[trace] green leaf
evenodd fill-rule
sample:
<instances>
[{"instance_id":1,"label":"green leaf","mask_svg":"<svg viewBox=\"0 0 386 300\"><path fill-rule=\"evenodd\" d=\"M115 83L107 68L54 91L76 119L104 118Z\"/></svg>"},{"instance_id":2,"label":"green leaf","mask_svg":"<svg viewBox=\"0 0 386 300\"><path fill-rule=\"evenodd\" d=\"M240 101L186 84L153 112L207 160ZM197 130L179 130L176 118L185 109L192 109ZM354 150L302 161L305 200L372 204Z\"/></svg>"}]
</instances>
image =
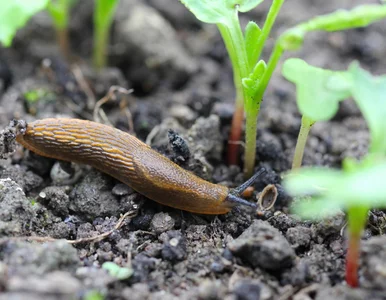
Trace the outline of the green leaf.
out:
<instances>
[{"instance_id":1,"label":"green leaf","mask_svg":"<svg viewBox=\"0 0 386 300\"><path fill-rule=\"evenodd\" d=\"M370 152L377 153L386 154L386 124L385 120L386 114L386 76L376 77L372 76L371 74L360 68L357 63L354 63L350 66L349 71L352 75L352 79L353 83L352 88L352 94L366 121L370 130L371 138Z\"/></svg>"},{"instance_id":2,"label":"green leaf","mask_svg":"<svg viewBox=\"0 0 386 300\"><path fill-rule=\"evenodd\" d=\"M246 12L250 10L260 4L264 0L241 0L237 1L233 0L199 0L201 1L193 0L180 0L196 17L196 18L205 23L218 24L218 23L227 24L229 19L234 15L235 11Z\"/></svg>"},{"instance_id":3,"label":"green leaf","mask_svg":"<svg viewBox=\"0 0 386 300\"><path fill-rule=\"evenodd\" d=\"M309 65L303 60L293 58L295 59L289 59L284 63L282 73L286 79L296 84L297 90L297 102L300 113L315 121L328 120L332 118L336 113L339 106L339 102L350 97L351 78L350 75L345 72L337 72L314 67Z\"/></svg>"},{"instance_id":4,"label":"green leaf","mask_svg":"<svg viewBox=\"0 0 386 300\"><path fill-rule=\"evenodd\" d=\"M70 7L77 1L74 0L52 0L47 4L47 9L50 14L57 29L64 29L68 27L69 11Z\"/></svg>"},{"instance_id":5,"label":"green leaf","mask_svg":"<svg viewBox=\"0 0 386 300\"><path fill-rule=\"evenodd\" d=\"M116 264L112 262L104 262L102 266L103 269L107 270L110 275L118 279L119 280L123 280L127 279L131 277L134 271L130 268L125 268L121 267Z\"/></svg>"},{"instance_id":6,"label":"green leaf","mask_svg":"<svg viewBox=\"0 0 386 300\"><path fill-rule=\"evenodd\" d=\"M10 1L4 0L0 2L0 42L6 47L10 46L15 35L18 29L24 27L27 22L33 15L42 10L46 7L49 0L36 0L32 1L20 0L12 0Z\"/></svg>"},{"instance_id":7,"label":"green leaf","mask_svg":"<svg viewBox=\"0 0 386 300\"><path fill-rule=\"evenodd\" d=\"M348 164L350 169L341 171L317 168L306 168L295 171L285 177L283 184L287 192L293 196L302 196L307 195L311 196L311 200L301 200L294 203L294 208L296 213L304 217L311 218L322 218L327 214L329 214L328 210L332 210L332 214L341 208L346 210L352 207L379 208L386 208L386 186L385 182L386 174L386 160L381 160L375 156L369 156L366 160L357 164L356 168L353 168L353 160ZM324 205L327 211L322 210Z\"/></svg>"},{"instance_id":8,"label":"green leaf","mask_svg":"<svg viewBox=\"0 0 386 300\"><path fill-rule=\"evenodd\" d=\"M322 30L327 31L336 31L348 29L353 28L364 27L370 24L380 20L386 17L386 6L382 5L377 5L362 5L355 8L349 11L345 10L339 10L333 13L322 16L318 16L303 24L302 26L308 31Z\"/></svg>"},{"instance_id":9,"label":"green leaf","mask_svg":"<svg viewBox=\"0 0 386 300\"><path fill-rule=\"evenodd\" d=\"M284 178L284 186L287 192L291 195L296 196L315 195L323 194L325 191L334 189L341 185L341 177L342 179L341 171L326 168L314 167L308 167L286 174Z\"/></svg>"},{"instance_id":10,"label":"green leaf","mask_svg":"<svg viewBox=\"0 0 386 300\"><path fill-rule=\"evenodd\" d=\"M266 63L262 60L260 60L256 65L249 77L245 78L242 79L242 83L246 91L251 98L256 92L259 87L260 82L263 75L266 69Z\"/></svg>"},{"instance_id":11,"label":"green leaf","mask_svg":"<svg viewBox=\"0 0 386 300\"><path fill-rule=\"evenodd\" d=\"M257 59L254 54L254 50L256 49L259 36L260 36L261 30L258 25L254 22L250 21L247 25L245 29L245 42L246 50L248 58L248 61L250 68L254 65Z\"/></svg>"},{"instance_id":12,"label":"green leaf","mask_svg":"<svg viewBox=\"0 0 386 300\"><path fill-rule=\"evenodd\" d=\"M342 205L338 202L333 199L322 197L320 198L308 199L304 199L296 201L292 204L291 209L294 213L305 219L314 220L320 220L331 217L341 212L342 212Z\"/></svg>"},{"instance_id":13,"label":"green leaf","mask_svg":"<svg viewBox=\"0 0 386 300\"><path fill-rule=\"evenodd\" d=\"M318 16L307 21L299 24L283 33L279 39L280 46L285 50L297 50L302 46L305 36L308 32L320 30L327 31L336 31L354 28L363 27L380 20L386 17L386 5L377 5L365 5L359 6L351 10L339 10L329 14Z\"/></svg>"}]
</instances>

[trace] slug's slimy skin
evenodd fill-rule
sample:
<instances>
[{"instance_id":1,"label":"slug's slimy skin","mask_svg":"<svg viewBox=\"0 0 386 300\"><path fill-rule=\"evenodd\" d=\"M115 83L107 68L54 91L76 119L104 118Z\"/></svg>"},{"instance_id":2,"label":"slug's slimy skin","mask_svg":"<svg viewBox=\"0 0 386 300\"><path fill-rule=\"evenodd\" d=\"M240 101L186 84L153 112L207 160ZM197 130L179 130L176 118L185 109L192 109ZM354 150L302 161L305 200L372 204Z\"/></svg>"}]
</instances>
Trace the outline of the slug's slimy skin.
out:
<instances>
[{"instance_id":1,"label":"slug's slimy skin","mask_svg":"<svg viewBox=\"0 0 386 300\"><path fill-rule=\"evenodd\" d=\"M30 123L16 136L16 140L26 148L40 155L66 161L87 164L115 178L131 187L138 192L155 201L164 205L196 213L207 214L223 214L229 212L234 205L241 204L255 207L255 205L239 198L226 187L208 182L187 171L152 149L135 137L120 130L94 122L75 119L44 119Z\"/></svg>"}]
</instances>

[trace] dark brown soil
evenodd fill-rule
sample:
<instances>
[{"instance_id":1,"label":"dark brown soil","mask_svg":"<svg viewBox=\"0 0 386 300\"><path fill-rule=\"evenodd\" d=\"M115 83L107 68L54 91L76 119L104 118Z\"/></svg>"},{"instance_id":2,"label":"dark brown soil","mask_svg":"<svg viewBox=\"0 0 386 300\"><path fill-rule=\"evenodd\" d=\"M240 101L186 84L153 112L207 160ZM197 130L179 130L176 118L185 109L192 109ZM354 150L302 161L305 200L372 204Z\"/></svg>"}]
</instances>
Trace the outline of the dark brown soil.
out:
<instances>
[{"instance_id":1,"label":"dark brown soil","mask_svg":"<svg viewBox=\"0 0 386 300\"><path fill-rule=\"evenodd\" d=\"M145 198L114 179L86 166L67 164L38 156L19 147L11 158L0 162L0 299L246 299L385 299L386 261L385 214L381 211L371 212L367 229L363 237L359 289L349 289L344 282L344 260L346 249L344 214L319 223L302 222L289 212L290 199L285 194L280 184L280 175L290 167L300 122L295 100L295 88L280 75L280 64L267 90L259 119L256 171L263 166L268 170L254 186L255 194L269 184L275 184L279 191L279 198L271 211L256 216L242 206L225 215L213 216L198 215L165 207ZM121 1L112 30L109 61L111 67L98 73L89 66L92 46L92 0L84 0L77 4L73 11L70 31L71 43L76 63L70 66L60 57L50 19L44 13L36 16L17 36L11 49L0 49L0 127L4 129L13 118L29 121L49 117L65 117L92 119L95 102L107 94L112 85L135 90L129 96L116 91L116 99L101 106L109 122L115 127L132 133L185 168L210 181L234 187L244 180L239 166L228 167L225 161L227 140L233 109L234 92L230 62L216 27L199 23L177 0ZM351 61L358 60L362 66L375 74L386 74L386 21L366 28L335 33L314 33L308 36L301 51L284 55L299 57L314 65L336 69L346 69ZM315 124L305 150L304 164L339 167L344 156L361 157L367 152L369 138L366 125L354 103L346 100L332 121ZM290 26L316 15L375 1L364 0L326 1L308 0L286 0L272 34L273 38ZM122 280L110 275L101 265L109 260L132 271L132 276ZM265 1L259 8L240 16L243 24L252 19L262 24L271 1ZM126 218L122 226L100 241L86 240L115 228L120 217L128 211L135 211L136 217ZM30 241L25 236L52 238L56 241ZM265 60L274 41L272 37L264 54ZM86 239L73 245L66 240ZM37 93L38 101L32 99Z\"/></svg>"}]
</instances>

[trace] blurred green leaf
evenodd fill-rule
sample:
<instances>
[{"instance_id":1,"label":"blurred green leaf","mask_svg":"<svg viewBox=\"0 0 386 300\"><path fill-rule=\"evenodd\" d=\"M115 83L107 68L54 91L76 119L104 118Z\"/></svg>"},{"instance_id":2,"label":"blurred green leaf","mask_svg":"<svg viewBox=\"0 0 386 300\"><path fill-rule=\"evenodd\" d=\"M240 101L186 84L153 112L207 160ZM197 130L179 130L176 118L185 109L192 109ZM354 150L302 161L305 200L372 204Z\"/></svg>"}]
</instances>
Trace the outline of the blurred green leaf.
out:
<instances>
[{"instance_id":1,"label":"blurred green leaf","mask_svg":"<svg viewBox=\"0 0 386 300\"><path fill-rule=\"evenodd\" d=\"M386 7L383 5L370 4L368 5L362 5L355 8L351 10L339 10L333 13L327 15L321 16L316 17L305 23L302 26L308 31L322 30L327 31L335 31L344 30L352 28L364 27L370 24L380 20L386 17Z\"/></svg>"},{"instance_id":2,"label":"blurred green leaf","mask_svg":"<svg viewBox=\"0 0 386 300\"><path fill-rule=\"evenodd\" d=\"M305 218L322 218L326 215L329 215L328 210L332 210L331 215L340 208L346 210L351 207L361 207L382 208L386 208L386 186L385 182L386 174L386 160L380 160L377 156L370 157L363 162L358 163L354 169L353 165L353 161L345 165L349 166L349 170L344 169L340 171L317 168L304 168L291 173L284 178L283 184L287 192L293 196L302 196L309 195L312 200L300 200L294 203L294 209L297 214Z\"/></svg>"},{"instance_id":3,"label":"blurred green leaf","mask_svg":"<svg viewBox=\"0 0 386 300\"><path fill-rule=\"evenodd\" d=\"M345 72L336 72L315 67L308 65L304 60L294 58L293 59L289 59L284 63L282 73L286 79L296 84L297 90L297 102L300 113L315 121L328 120L332 118L336 113L339 106L339 102L350 97L351 79L350 75Z\"/></svg>"},{"instance_id":4,"label":"blurred green leaf","mask_svg":"<svg viewBox=\"0 0 386 300\"><path fill-rule=\"evenodd\" d=\"M103 269L107 270L110 275L118 279L119 280L124 280L130 278L134 272L133 269L121 267L116 264L112 262L104 262L102 266Z\"/></svg>"},{"instance_id":5,"label":"blurred green leaf","mask_svg":"<svg viewBox=\"0 0 386 300\"><path fill-rule=\"evenodd\" d=\"M370 130L371 138L370 152L375 153L380 153L384 155L386 154L386 124L385 120L386 116L386 76L376 77L372 76L371 74L360 68L357 63L354 63L350 66L349 71L352 76L352 94L366 121Z\"/></svg>"},{"instance_id":6,"label":"blurred green leaf","mask_svg":"<svg viewBox=\"0 0 386 300\"><path fill-rule=\"evenodd\" d=\"M296 50L300 48L307 33L313 31L336 31L349 29L363 27L380 20L386 18L386 6L384 5L368 4L370 5L362 5L350 10L339 10L329 14L318 16L307 21L299 24L283 33L279 39L279 43L284 50Z\"/></svg>"},{"instance_id":7,"label":"blurred green leaf","mask_svg":"<svg viewBox=\"0 0 386 300\"><path fill-rule=\"evenodd\" d=\"M17 30L25 26L27 22L33 15L42 10L46 8L49 0L35 0L31 1L23 0L4 0L0 2L0 42L6 47L10 46L15 35Z\"/></svg>"}]
</instances>

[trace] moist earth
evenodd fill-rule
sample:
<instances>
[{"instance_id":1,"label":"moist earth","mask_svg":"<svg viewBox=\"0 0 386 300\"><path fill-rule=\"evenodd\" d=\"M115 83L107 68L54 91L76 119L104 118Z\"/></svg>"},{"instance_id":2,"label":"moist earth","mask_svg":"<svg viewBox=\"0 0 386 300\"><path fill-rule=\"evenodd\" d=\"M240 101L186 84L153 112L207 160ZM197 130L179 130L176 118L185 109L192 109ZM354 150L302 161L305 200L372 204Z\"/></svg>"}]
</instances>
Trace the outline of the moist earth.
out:
<instances>
[{"instance_id":1,"label":"moist earth","mask_svg":"<svg viewBox=\"0 0 386 300\"><path fill-rule=\"evenodd\" d=\"M295 100L295 87L280 76L281 63L288 57L301 57L311 64L336 70L345 69L353 59L375 74L386 74L386 24L384 20L367 28L334 33L313 33L307 36L304 47L298 52L286 53L274 74L266 93L259 118L256 152L256 171L263 166L267 171L254 185L252 200L269 183L278 188L278 199L271 210L255 215L248 208L237 207L228 214L215 216L198 215L160 205L144 197L118 181L87 166L64 163L41 157L18 147L12 156L0 161L0 299L219 299L238 300L261 299L385 299L386 254L385 215L383 211L370 211L369 223L363 236L359 277L361 289L350 289L344 282L344 260L346 249L345 214L317 223L302 221L290 213L291 200L281 186L281 175L290 168L300 122ZM131 94L115 91L113 99L103 105L97 114L98 120L135 135L184 168L209 181L235 188L244 181L240 166L227 166L225 161L227 140L233 111L234 92L231 66L216 26L201 23L176 0L121 0L111 32L109 67L100 72L93 71L90 65L93 0L77 2L71 14L70 35L75 64L70 65L60 57L50 19L45 13L38 14L17 35L11 48L0 50L0 127L5 128L13 118L29 121L49 117L65 117L93 119L93 109L98 101L108 93L111 85L134 90ZM312 129L305 151L304 164L339 168L344 157L361 158L367 151L369 137L366 125L355 103L349 100L341 104L338 114L330 122L318 122ZM375 1L334 1L286 0L271 36L276 37L288 27L316 15ZM243 26L251 19L262 25L271 1L265 1L256 9L240 16ZM121 277L101 266L106 262L113 262L127 274ZM263 56L266 60L275 40L269 39ZM128 212L129 216L122 221L121 216Z\"/></svg>"}]
</instances>

